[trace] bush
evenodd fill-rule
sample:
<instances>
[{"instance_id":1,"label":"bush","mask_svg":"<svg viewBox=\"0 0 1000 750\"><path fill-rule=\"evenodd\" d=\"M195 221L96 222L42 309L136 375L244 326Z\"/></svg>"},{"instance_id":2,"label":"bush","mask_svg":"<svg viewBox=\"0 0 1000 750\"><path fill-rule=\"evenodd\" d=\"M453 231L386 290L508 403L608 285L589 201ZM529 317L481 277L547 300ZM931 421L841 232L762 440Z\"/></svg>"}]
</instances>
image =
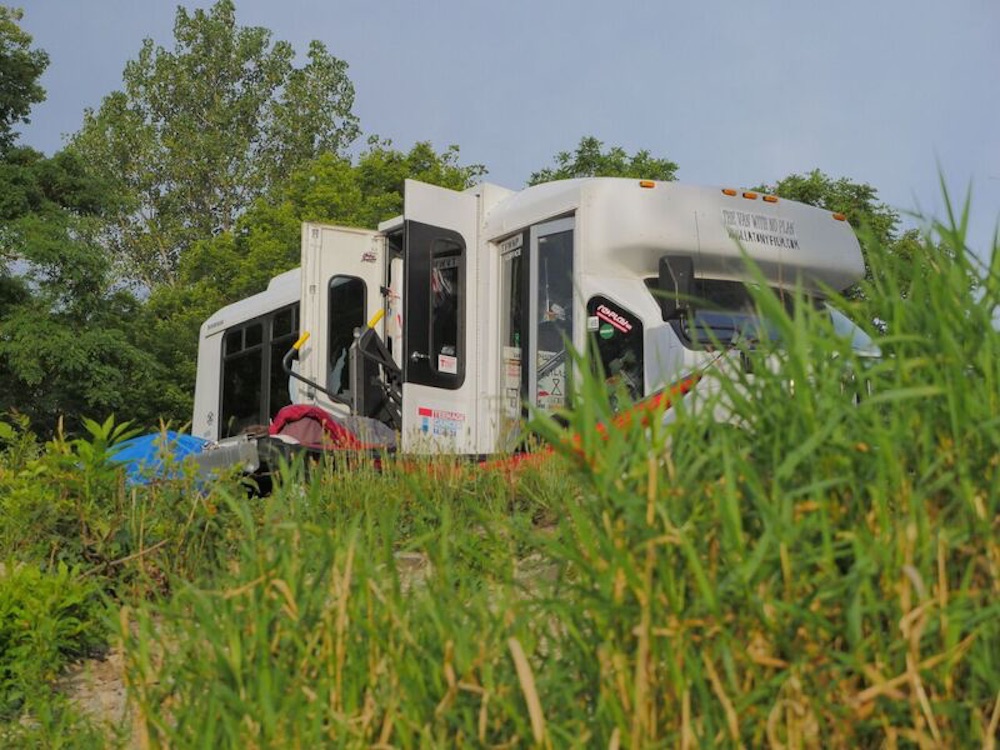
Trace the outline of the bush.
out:
<instances>
[{"instance_id":1,"label":"bush","mask_svg":"<svg viewBox=\"0 0 1000 750\"><path fill-rule=\"evenodd\" d=\"M69 660L97 653L106 643L105 609L97 582L62 564L47 573L33 565L7 563L0 570L0 719L8 719L28 701L46 696L51 683Z\"/></svg>"}]
</instances>

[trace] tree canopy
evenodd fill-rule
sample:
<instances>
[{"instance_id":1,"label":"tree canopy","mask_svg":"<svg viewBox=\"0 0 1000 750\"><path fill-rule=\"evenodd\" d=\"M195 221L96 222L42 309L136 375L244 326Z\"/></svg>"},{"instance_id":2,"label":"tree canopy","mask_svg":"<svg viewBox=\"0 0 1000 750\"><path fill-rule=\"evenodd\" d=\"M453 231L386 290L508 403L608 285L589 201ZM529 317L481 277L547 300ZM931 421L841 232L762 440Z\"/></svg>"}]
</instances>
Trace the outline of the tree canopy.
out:
<instances>
[{"instance_id":1,"label":"tree canopy","mask_svg":"<svg viewBox=\"0 0 1000 750\"><path fill-rule=\"evenodd\" d=\"M16 138L15 126L19 123L28 121L28 115L32 106L45 100L45 93L38 80L48 64L48 54L41 50L31 49L32 37L21 29L22 11L0 5L0 152L10 148Z\"/></svg>"},{"instance_id":2,"label":"tree canopy","mask_svg":"<svg viewBox=\"0 0 1000 750\"><path fill-rule=\"evenodd\" d=\"M641 150L630 156L620 146L614 146L602 152L603 143L594 136L584 136L573 152L565 151L559 152L554 158L555 166L542 169L531 174L528 185L533 185L554 180L601 176L625 177L663 181L672 181L676 179L677 164L665 158L655 158L646 150Z\"/></svg>"},{"instance_id":3,"label":"tree canopy","mask_svg":"<svg viewBox=\"0 0 1000 750\"><path fill-rule=\"evenodd\" d=\"M97 111L86 111L82 130L72 139L72 146L115 191L103 237L125 277L150 288L175 283L181 257L194 243L233 229L238 216L295 168L322 153L342 153L360 132L353 111L354 90L346 72L347 64L329 53L321 42L312 41L303 67L294 66L295 51L288 42L271 40L271 32L265 28L237 26L234 0L218 0L209 10L177 10L174 29L175 45L171 51L146 38L136 59L126 64L123 89L107 96Z\"/></svg>"}]
</instances>

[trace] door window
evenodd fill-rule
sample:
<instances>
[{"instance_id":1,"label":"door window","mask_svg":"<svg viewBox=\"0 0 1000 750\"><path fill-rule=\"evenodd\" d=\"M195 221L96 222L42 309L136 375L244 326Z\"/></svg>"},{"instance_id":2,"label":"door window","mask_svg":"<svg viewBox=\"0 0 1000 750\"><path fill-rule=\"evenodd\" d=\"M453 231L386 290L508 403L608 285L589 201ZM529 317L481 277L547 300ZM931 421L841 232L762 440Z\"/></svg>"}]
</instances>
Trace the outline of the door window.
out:
<instances>
[{"instance_id":1,"label":"door window","mask_svg":"<svg viewBox=\"0 0 1000 750\"><path fill-rule=\"evenodd\" d=\"M465 246L462 236L454 231L409 220L405 226L405 286L403 298L406 324L404 334L404 378L406 382L448 389L459 389L464 382L465 366L465 289L466 285Z\"/></svg>"},{"instance_id":2,"label":"door window","mask_svg":"<svg viewBox=\"0 0 1000 750\"><path fill-rule=\"evenodd\" d=\"M366 304L366 292L365 281L356 277L339 275L331 278L329 283L328 304L329 335L327 388L334 394L343 396L350 392L349 350L353 343L355 329L365 325Z\"/></svg>"},{"instance_id":3,"label":"door window","mask_svg":"<svg viewBox=\"0 0 1000 750\"><path fill-rule=\"evenodd\" d=\"M530 348L529 396L533 405L546 410L567 406L567 380L569 372L567 345L572 342L573 322L573 240L572 219L564 219L535 227L532 232L531 279L531 304L532 338Z\"/></svg>"},{"instance_id":4,"label":"door window","mask_svg":"<svg viewBox=\"0 0 1000 750\"><path fill-rule=\"evenodd\" d=\"M591 298L587 305L587 328L590 334L592 349L601 365L601 373L609 388L612 399L616 401L623 394L633 401L642 398L644 392L643 375L643 328L641 320L625 307L603 296L598 295Z\"/></svg>"}]
</instances>

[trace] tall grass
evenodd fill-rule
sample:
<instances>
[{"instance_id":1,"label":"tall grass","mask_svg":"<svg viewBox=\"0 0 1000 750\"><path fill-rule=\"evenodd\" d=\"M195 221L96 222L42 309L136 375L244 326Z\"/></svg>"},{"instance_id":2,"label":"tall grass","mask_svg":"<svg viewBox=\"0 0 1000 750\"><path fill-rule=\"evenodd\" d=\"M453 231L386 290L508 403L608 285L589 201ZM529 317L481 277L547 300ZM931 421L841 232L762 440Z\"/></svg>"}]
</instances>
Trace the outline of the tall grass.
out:
<instances>
[{"instance_id":1,"label":"tall grass","mask_svg":"<svg viewBox=\"0 0 1000 750\"><path fill-rule=\"evenodd\" d=\"M780 329L781 345L748 351L753 370L723 364L706 372L698 389L673 405L673 417L615 422L605 385L581 362L580 404L563 425L539 415L533 427L555 448L548 462L524 462L520 474L486 473L454 461L322 467L306 476L293 464L271 498L251 500L230 482L201 495L179 484L134 493L111 489L127 543L115 560L91 563L111 586L131 705L134 742L159 747L908 747L995 747L1000 715L1000 341L993 319L1000 296L1000 252L981 262L964 246L964 212L939 225L909 263L926 270L904 285L896 257L876 252L865 310L877 318L880 359L863 359L833 333L827 317L803 304L789 317L782 302L763 291L756 302ZM740 415L728 424L709 418L722 411Z\"/></svg>"}]
</instances>

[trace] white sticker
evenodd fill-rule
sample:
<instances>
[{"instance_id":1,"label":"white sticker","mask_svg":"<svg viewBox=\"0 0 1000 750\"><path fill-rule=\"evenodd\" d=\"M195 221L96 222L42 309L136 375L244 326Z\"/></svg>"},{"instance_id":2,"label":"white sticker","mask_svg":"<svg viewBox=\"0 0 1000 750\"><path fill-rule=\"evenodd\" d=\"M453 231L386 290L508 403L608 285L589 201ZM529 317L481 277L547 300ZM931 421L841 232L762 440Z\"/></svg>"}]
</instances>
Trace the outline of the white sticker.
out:
<instances>
[{"instance_id":1,"label":"white sticker","mask_svg":"<svg viewBox=\"0 0 1000 750\"><path fill-rule=\"evenodd\" d=\"M438 370L440 373L451 374L457 374L457 357L442 354L438 354Z\"/></svg>"}]
</instances>

